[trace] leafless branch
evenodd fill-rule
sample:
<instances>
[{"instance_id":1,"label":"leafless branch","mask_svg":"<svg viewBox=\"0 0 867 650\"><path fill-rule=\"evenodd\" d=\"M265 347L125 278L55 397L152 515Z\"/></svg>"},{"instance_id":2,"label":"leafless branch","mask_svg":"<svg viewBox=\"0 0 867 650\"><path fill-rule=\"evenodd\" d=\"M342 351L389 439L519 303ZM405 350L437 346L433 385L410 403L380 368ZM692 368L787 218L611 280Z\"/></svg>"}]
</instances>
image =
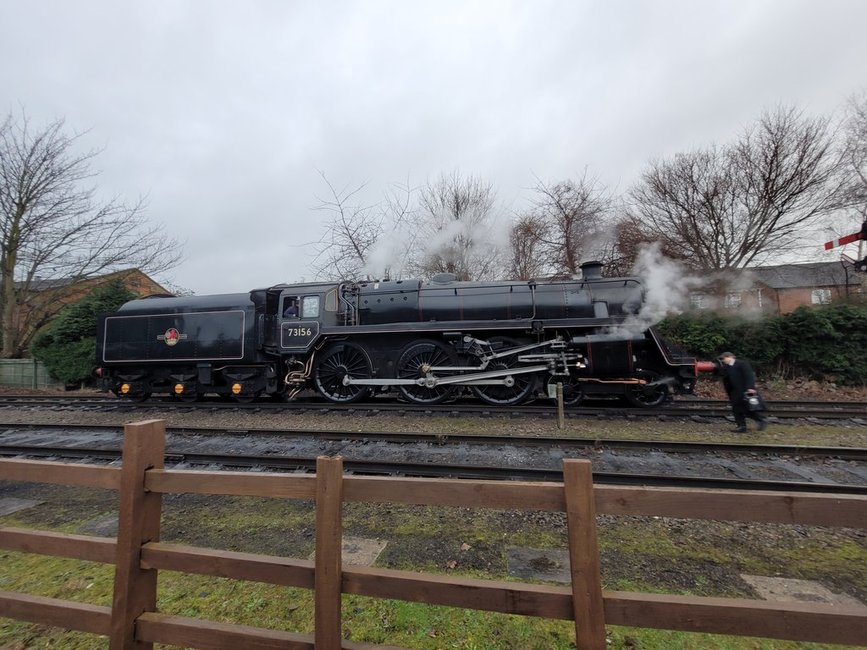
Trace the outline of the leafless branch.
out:
<instances>
[{"instance_id":1,"label":"leafless branch","mask_svg":"<svg viewBox=\"0 0 867 650\"><path fill-rule=\"evenodd\" d=\"M668 160L651 162L637 185L631 189L629 215L650 239L659 241L666 250L681 251L681 257L696 269L714 269L745 266L757 262L764 262L790 251L807 228L846 205L849 177L826 118L808 118L796 109L782 107L766 112L731 145L717 146L676 155Z\"/></svg>"},{"instance_id":2,"label":"leafless branch","mask_svg":"<svg viewBox=\"0 0 867 650\"><path fill-rule=\"evenodd\" d=\"M578 180L569 179L554 183L547 183L538 179L535 188L536 198L531 208L518 222L512 232L512 258L524 257L523 265L533 264L536 273L552 275L572 276L578 273L581 263L590 257L599 258L612 231L612 209L613 201L608 191L596 178L590 177L586 171ZM525 259L531 247L535 260ZM520 237L532 237L535 241L521 241ZM513 271L520 272L518 268L513 265Z\"/></svg>"},{"instance_id":3,"label":"leafless branch","mask_svg":"<svg viewBox=\"0 0 867 650\"><path fill-rule=\"evenodd\" d=\"M36 283L45 278L79 280L132 267L148 272L162 272L174 267L181 261L181 245L160 228L149 224L145 218L142 199L130 206L115 199L104 204L96 199L96 189L87 183L96 176L90 165L100 151L75 152L81 134L67 135L64 120L57 120L41 129L32 129L24 112L18 121L9 113L0 125L0 309L2 313L3 357L20 355L37 327L55 314L64 305L38 293Z\"/></svg>"},{"instance_id":4,"label":"leafless branch","mask_svg":"<svg viewBox=\"0 0 867 650\"><path fill-rule=\"evenodd\" d=\"M491 231L495 226L496 196L492 185L472 175L464 177L457 170L448 175L443 175L435 182L429 183L420 190L420 207L417 226L420 241L425 245L419 248L414 264L414 270L421 275L429 277L438 273L453 273L460 280L481 280L498 278L503 272L502 252L492 240Z\"/></svg>"}]
</instances>

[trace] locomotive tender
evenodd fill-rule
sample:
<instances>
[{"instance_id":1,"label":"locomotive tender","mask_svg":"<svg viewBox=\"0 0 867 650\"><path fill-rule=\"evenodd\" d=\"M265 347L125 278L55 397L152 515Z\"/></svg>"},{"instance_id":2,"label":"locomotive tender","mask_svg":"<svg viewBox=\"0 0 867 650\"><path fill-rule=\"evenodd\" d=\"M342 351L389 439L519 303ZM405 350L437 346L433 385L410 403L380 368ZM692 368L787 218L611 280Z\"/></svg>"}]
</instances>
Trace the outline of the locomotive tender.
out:
<instances>
[{"instance_id":1,"label":"locomotive tender","mask_svg":"<svg viewBox=\"0 0 867 650\"><path fill-rule=\"evenodd\" d=\"M670 392L691 392L702 363L673 351L651 327L631 334L622 327L643 305L643 286L637 278L602 278L600 262L582 264L582 280L481 282L460 282L447 273L426 281L412 280L283 284L246 293L195 297L154 297L130 301L114 313L100 317L97 340L100 386L126 398L145 399L153 393L168 393L182 400L195 400L207 393L230 396L242 402L263 395L289 398L311 388L332 402L349 403L379 391L396 390L409 402L434 405L468 391L492 405L516 405L560 382L568 404L576 404L590 394L622 395L637 406L655 406L665 401Z\"/></svg>"}]
</instances>

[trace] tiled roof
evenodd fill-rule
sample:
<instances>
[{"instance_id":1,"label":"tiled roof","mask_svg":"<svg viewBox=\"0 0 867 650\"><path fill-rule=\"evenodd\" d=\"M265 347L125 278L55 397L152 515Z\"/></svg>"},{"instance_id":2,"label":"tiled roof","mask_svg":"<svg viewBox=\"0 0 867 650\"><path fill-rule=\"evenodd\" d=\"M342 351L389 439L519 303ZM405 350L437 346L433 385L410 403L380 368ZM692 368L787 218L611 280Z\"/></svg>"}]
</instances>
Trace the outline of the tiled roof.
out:
<instances>
[{"instance_id":1,"label":"tiled roof","mask_svg":"<svg viewBox=\"0 0 867 650\"><path fill-rule=\"evenodd\" d=\"M63 287L73 283L75 280L69 278L55 279L50 279L36 278L30 282L29 291L41 291ZM21 281L16 281L15 284L16 289L21 289L25 287L25 283Z\"/></svg>"},{"instance_id":2,"label":"tiled roof","mask_svg":"<svg viewBox=\"0 0 867 650\"><path fill-rule=\"evenodd\" d=\"M65 287L80 282L91 280L97 280L109 278L117 276L122 277L126 275L140 274L145 277L149 277L138 269L124 269L122 270L113 272L98 276L92 276L84 278L43 278L37 277L32 280L27 288L31 292L38 292ZM25 288L25 283L21 281L15 281L16 290Z\"/></svg>"},{"instance_id":3,"label":"tiled roof","mask_svg":"<svg viewBox=\"0 0 867 650\"><path fill-rule=\"evenodd\" d=\"M750 272L755 280L775 289L836 286L856 286L860 284L861 277L850 268L846 269L840 262L816 262L818 263L792 264L748 268L743 270Z\"/></svg>"}]
</instances>

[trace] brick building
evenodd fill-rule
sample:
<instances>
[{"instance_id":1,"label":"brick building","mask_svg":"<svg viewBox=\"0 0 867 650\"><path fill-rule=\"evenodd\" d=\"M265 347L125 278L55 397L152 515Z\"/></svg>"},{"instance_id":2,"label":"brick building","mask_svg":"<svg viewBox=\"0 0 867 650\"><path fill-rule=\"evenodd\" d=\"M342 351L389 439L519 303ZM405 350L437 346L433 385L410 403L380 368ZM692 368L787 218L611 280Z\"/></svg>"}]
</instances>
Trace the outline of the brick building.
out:
<instances>
[{"instance_id":1,"label":"brick building","mask_svg":"<svg viewBox=\"0 0 867 650\"><path fill-rule=\"evenodd\" d=\"M865 276L855 271L853 267L839 262L817 262L815 263L790 264L730 270L706 288L690 292L690 301L692 309L703 309L781 314L789 313L802 305L817 305L828 304L837 300L864 295Z\"/></svg>"},{"instance_id":2,"label":"brick building","mask_svg":"<svg viewBox=\"0 0 867 650\"><path fill-rule=\"evenodd\" d=\"M16 288L19 292L15 320L18 344L23 352L35 333L50 322L64 307L77 301L86 296L93 288L114 280L119 280L132 292L141 297L153 295L173 295L168 290L139 269L133 268L85 279L33 279L25 289L25 284L16 282Z\"/></svg>"},{"instance_id":3,"label":"brick building","mask_svg":"<svg viewBox=\"0 0 867 650\"><path fill-rule=\"evenodd\" d=\"M30 282L29 291L33 294L41 294L44 298L59 301L65 305L73 303L85 296L94 288L111 281L119 279L131 291L140 297L155 295L172 295L170 291L165 288L139 269L133 268L85 279L37 279ZM19 289L21 283L15 283Z\"/></svg>"}]
</instances>

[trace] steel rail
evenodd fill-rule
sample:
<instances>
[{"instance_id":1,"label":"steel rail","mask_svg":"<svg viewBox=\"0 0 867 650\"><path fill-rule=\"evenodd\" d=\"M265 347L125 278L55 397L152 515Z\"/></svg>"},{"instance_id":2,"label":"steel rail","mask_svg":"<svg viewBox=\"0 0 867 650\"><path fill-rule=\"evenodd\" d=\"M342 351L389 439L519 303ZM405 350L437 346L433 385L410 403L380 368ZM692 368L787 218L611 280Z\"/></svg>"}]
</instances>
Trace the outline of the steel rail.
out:
<instances>
[{"instance_id":1,"label":"steel rail","mask_svg":"<svg viewBox=\"0 0 867 650\"><path fill-rule=\"evenodd\" d=\"M195 402L186 402L170 398L152 398L144 403L114 398L60 398L48 396L30 397L8 397L0 397L0 409L20 407L37 407L64 410L88 410L143 411L158 409L176 410L233 410L288 411L304 413L351 413L446 414L490 416L494 414L508 414L515 417L528 416L555 417L556 404L529 404L507 407L461 402L427 405L399 402L370 402L345 404L301 401L288 402L258 401L247 403L207 400ZM584 404L567 408L567 417L664 417L687 418L693 417L726 418L732 415L726 402L715 400L701 401L683 400L659 407L642 409L618 404L614 406L588 405ZM867 420L867 404L860 402L847 403L769 402L770 414L779 419Z\"/></svg>"},{"instance_id":2,"label":"steel rail","mask_svg":"<svg viewBox=\"0 0 867 650\"><path fill-rule=\"evenodd\" d=\"M656 475L593 471L593 480L600 484L737 490L782 491L786 492L867 495L867 486L847 484L683 476L679 475ZM562 470L540 468L412 463L400 462L351 460L343 459L344 470L349 473L365 475L390 475L498 480L563 481ZM285 471L311 471L315 469L316 457L261 456L183 453L168 453L165 457L167 464L203 465L236 468L275 469ZM0 447L0 456L17 456L86 459L96 459L112 462L121 458L120 450L5 445Z\"/></svg>"},{"instance_id":3,"label":"steel rail","mask_svg":"<svg viewBox=\"0 0 867 650\"><path fill-rule=\"evenodd\" d=\"M250 428L228 427L171 426L165 429L170 435L259 436L310 438L332 441L353 440L379 441L403 444L422 443L433 445L455 444L468 445L503 445L526 446L539 445L575 449L613 450L660 451L683 454L697 453L728 454L753 454L773 456L793 456L817 458L831 458L867 462L867 447L817 446L727 442L711 442L591 438L584 438L546 435L484 434L366 431ZM100 431L121 433L118 425L72 424L0 423L0 429L42 429L68 431Z\"/></svg>"}]
</instances>

